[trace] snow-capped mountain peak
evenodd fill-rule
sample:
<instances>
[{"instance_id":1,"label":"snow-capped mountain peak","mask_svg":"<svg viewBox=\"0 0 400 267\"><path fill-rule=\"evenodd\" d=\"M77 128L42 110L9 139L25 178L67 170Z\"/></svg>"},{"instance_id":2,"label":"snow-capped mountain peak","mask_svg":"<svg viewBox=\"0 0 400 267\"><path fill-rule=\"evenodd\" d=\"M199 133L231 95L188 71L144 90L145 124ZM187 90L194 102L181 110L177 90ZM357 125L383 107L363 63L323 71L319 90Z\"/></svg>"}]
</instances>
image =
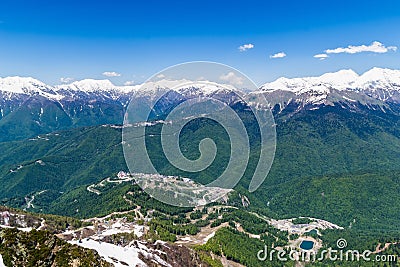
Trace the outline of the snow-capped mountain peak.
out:
<instances>
[{"instance_id":1,"label":"snow-capped mountain peak","mask_svg":"<svg viewBox=\"0 0 400 267\"><path fill-rule=\"evenodd\" d=\"M315 77L293 78L286 78L282 77L272 82L262 85L260 89L264 91L270 91L279 90L290 91L294 93L299 94L309 91L319 86L325 92L324 88L332 88L338 90L345 90L347 89L357 91L365 89L377 88L382 89L394 89L398 91L400 86L400 70L396 70L380 68L375 67L361 75L359 75L351 69L343 70L331 73L326 73L320 76Z\"/></svg>"},{"instance_id":2,"label":"snow-capped mountain peak","mask_svg":"<svg viewBox=\"0 0 400 267\"><path fill-rule=\"evenodd\" d=\"M332 73L326 73L320 76L319 79L322 82L334 85L340 85L341 87L345 86L350 85L356 81L359 77L357 73L350 69L343 69L345 70L340 70L336 72ZM317 78L314 80L318 80L318 76Z\"/></svg>"},{"instance_id":3,"label":"snow-capped mountain peak","mask_svg":"<svg viewBox=\"0 0 400 267\"><path fill-rule=\"evenodd\" d=\"M375 67L361 75L357 81L355 88L366 89L377 88L381 89L385 89L400 90L400 70L396 70L381 68L377 68Z\"/></svg>"},{"instance_id":4,"label":"snow-capped mountain peak","mask_svg":"<svg viewBox=\"0 0 400 267\"><path fill-rule=\"evenodd\" d=\"M61 85L56 86L57 89L67 89L75 91L82 91L89 92L100 91L104 91L115 90L116 86L110 81L106 79L105 80L85 79L84 80L76 81L69 84Z\"/></svg>"},{"instance_id":5,"label":"snow-capped mountain peak","mask_svg":"<svg viewBox=\"0 0 400 267\"><path fill-rule=\"evenodd\" d=\"M319 91L321 92L326 91L330 88L334 88L338 90L342 90L346 89L350 87L356 82L359 77L357 73L350 69L330 73L326 73L320 76L316 77L292 78L288 78L282 77L273 82L262 85L260 89L264 91L271 91L280 90L289 91L297 94L301 94L308 91Z\"/></svg>"},{"instance_id":6,"label":"snow-capped mountain peak","mask_svg":"<svg viewBox=\"0 0 400 267\"><path fill-rule=\"evenodd\" d=\"M42 90L47 91L45 90L49 88L49 86L42 82L38 80L31 77L26 77L12 76L14 77L10 77L0 78L0 90L9 92L22 94L30 92L39 92Z\"/></svg>"},{"instance_id":7,"label":"snow-capped mountain peak","mask_svg":"<svg viewBox=\"0 0 400 267\"><path fill-rule=\"evenodd\" d=\"M73 101L78 100L91 101L116 101L125 107L133 97L153 99L172 90L176 93L168 96L181 99L202 96L216 96L222 99L228 99L233 98L231 92L237 89L227 84L214 83L207 81L175 80L161 79L146 82L140 85L128 86L116 86L109 80L86 79L62 85L52 86L30 77L8 77L0 79L0 97L4 100L12 100L18 95L24 98L32 96L41 96L53 100ZM250 94L263 93L273 102L280 103L282 107L291 101L295 101L303 105L330 105L339 101L365 102L378 101L400 103L400 70L396 70L380 68L374 68L360 75L350 69L345 69L315 77L286 78L282 77L272 82L262 85L259 90Z\"/></svg>"},{"instance_id":8,"label":"snow-capped mountain peak","mask_svg":"<svg viewBox=\"0 0 400 267\"><path fill-rule=\"evenodd\" d=\"M315 106L323 104L326 105L333 105L336 103L345 101L354 104L359 102L365 105L382 105L386 102L400 103L400 70L396 70L379 68L373 68L360 75L350 69L337 71L332 73L326 73L317 77L293 78L280 78L275 81L262 85L259 91L254 93L262 93L272 100L272 104L280 104L282 109L289 101L294 101L301 107L309 105Z\"/></svg>"},{"instance_id":9,"label":"snow-capped mountain peak","mask_svg":"<svg viewBox=\"0 0 400 267\"><path fill-rule=\"evenodd\" d=\"M214 94L234 91L238 90L232 86L227 84L218 84L214 82L206 81L195 81L183 79L177 80L162 79L155 81L148 81L142 84L135 87L135 92L137 96L150 95L156 95L161 92L165 92L171 90L176 92L185 96L209 96Z\"/></svg>"},{"instance_id":10,"label":"snow-capped mountain peak","mask_svg":"<svg viewBox=\"0 0 400 267\"><path fill-rule=\"evenodd\" d=\"M14 76L10 77L0 78L0 91L3 97L12 98L12 95L16 94L35 95L39 95L51 99L57 100L63 98L54 91L54 87L48 85L38 80L31 77L24 77Z\"/></svg>"}]
</instances>

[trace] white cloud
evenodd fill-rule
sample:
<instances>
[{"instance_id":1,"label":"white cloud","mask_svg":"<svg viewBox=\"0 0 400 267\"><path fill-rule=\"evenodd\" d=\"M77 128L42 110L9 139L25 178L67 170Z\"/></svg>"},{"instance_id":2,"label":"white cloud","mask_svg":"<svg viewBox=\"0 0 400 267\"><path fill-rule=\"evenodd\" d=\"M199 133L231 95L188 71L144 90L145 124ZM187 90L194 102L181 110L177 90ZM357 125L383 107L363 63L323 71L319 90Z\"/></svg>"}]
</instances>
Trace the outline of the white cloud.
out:
<instances>
[{"instance_id":1,"label":"white cloud","mask_svg":"<svg viewBox=\"0 0 400 267\"><path fill-rule=\"evenodd\" d=\"M121 74L113 71L112 72L108 71L104 72L101 74L108 77L117 77L121 76Z\"/></svg>"},{"instance_id":2,"label":"white cloud","mask_svg":"<svg viewBox=\"0 0 400 267\"><path fill-rule=\"evenodd\" d=\"M243 52L247 50L255 48L254 47L254 45L250 43L249 44L245 44L238 47L239 51Z\"/></svg>"},{"instance_id":3,"label":"white cloud","mask_svg":"<svg viewBox=\"0 0 400 267\"><path fill-rule=\"evenodd\" d=\"M229 73L221 75L219 78L223 81L227 82L233 85L242 85L243 83L243 77L239 77L233 72L229 72Z\"/></svg>"},{"instance_id":4,"label":"white cloud","mask_svg":"<svg viewBox=\"0 0 400 267\"><path fill-rule=\"evenodd\" d=\"M166 76L165 75L161 73L162 74L157 75L156 77L159 79L164 79Z\"/></svg>"},{"instance_id":5,"label":"white cloud","mask_svg":"<svg viewBox=\"0 0 400 267\"><path fill-rule=\"evenodd\" d=\"M368 45L362 45L356 46L350 45L347 47L340 47L333 49L329 49L325 50L325 53L330 54L334 54L345 53L352 54L364 52L382 53L386 53L390 51L396 51L398 47L394 46L389 46L387 47L383 44L375 40L372 44Z\"/></svg>"},{"instance_id":6,"label":"white cloud","mask_svg":"<svg viewBox=\"0 0 400 267\"><path fill-rule=\"evenodd\" d=\"M127 81L123 84L126 86L129 86L134 85L135 82L133 81Z\"/></svg>"},{"instance_id":7,"label":"white cloud","mask_svg":"<svg viewBox=\"0 0 400 267\"><path fill-rule=\"evenodd\" d=\"M74 82L74 78L68 77L61 77L60 80L61 83L67 84L72 82L73 80Z\"/></svg>"},{"instance_id":8,"label":"white cloud","mask_svg":"<svg viewBox=\"0 0 400 267\"><path fill-rule=\"evenodd\" d=\"M287 56L286 53L282 52L280 52L273 55L270 55L270 58L283 58Z\"/></svg>"},{"instance_id":9,"label":"white cloud","mask_svg":"<svg viewBox=\"0 0 400 267\"><path fill-rule=\"evenodd\" d=\"M326 54L317 54L312 57L322 60L324 60L330 56Z\"/></svg>"}]
</instances>

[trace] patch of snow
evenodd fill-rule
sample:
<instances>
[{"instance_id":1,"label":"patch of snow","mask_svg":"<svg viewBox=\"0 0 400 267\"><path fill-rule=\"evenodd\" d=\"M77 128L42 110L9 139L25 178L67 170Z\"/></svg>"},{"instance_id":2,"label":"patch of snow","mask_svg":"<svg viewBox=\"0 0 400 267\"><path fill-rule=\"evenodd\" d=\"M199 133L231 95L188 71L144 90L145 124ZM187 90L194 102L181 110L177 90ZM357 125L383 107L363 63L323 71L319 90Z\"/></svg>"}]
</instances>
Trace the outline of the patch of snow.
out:
<instances>
[{"instance_id":1,"label":"patch of snow","mask_svg":"<svg viewBox=\"0 0 400 267\"><path fill-rule=\"evenodd\" d=\"M349 97L343 96L342 97L346 100L352 102L358 102L356 100L348 98Z\"/></svg>"},{"instance_id":2,"label":"patch of snow","mask_svg":"<svg viewBox=\"0 0 400 267\"><path fill-rule=\"evenodd\" d=\"M141 237L143 236L144 230L144 226L134 225L132 226L128 227L130 228L125 227L122 229L112 228L105 230L101 232L100 236L104 237L105 236L109 236L121 233L130 233L133 231L136 236L140 238Z\"/></svg>"},{"instance_id":3,"label":"patch of snow","mask_svg":"<svg viewBox=\"0 0 400 267\"><path fill-rule=\"evenodd\" d=\"M89 239L81 240L81 243L78 241L69 241L69 243L80 246L85 248L94 250L98 252L100 256L104 257L106 261L113 264L117 267L127 267L123 264L121 262L128 264L128 266L147 266L144 262L139 259L139 253L140 249L132 247L123 247L103 242L99 242ZM117 259L116 263L113 259Z\"/></svg>"},{"instance_id":4,"label":"patch of snow","mask_svg":"<svg viewBox=\"0 0 400 267\"><path fill-rule=\"evenodd\" d=\"M210 234L205 238L204 239L204 243L205 243L211 238L215 236L215 232L213 232Z\"/></svg>"},{"instance_id":5,"label":"patch of snow","mask_svg":"<svg viewBox=\"0 0 400 267\"><path fill-rule=\"evenodd\" d=\"M26 228L15 228L18 230L24 232L28 232L32 231L33 228L29 227L24 227ZM16 227L14 227L4 225L0 225L0 228L12 229Z\"/></svg>"},{"instance_id":6,"label":"patch of snow","mask_svg":"<svg viewBox=\"0 0 400 267\"><path fill-rule=\"evenodd\" d=\"M0 267L6 267L3 261L2 255L0 253Z\"/></svg>"},{"instance_id":7,"label":"patch of snow","mask_svg":"<svg viewBox=\"0 0 400 267\"><path fill-rule=\"evenodd\" d=\"M20 231L25 232L31 232L32 230L32 228L31 227L28 227L24 228L16 228Z\"/></svg>"}]
</instances>

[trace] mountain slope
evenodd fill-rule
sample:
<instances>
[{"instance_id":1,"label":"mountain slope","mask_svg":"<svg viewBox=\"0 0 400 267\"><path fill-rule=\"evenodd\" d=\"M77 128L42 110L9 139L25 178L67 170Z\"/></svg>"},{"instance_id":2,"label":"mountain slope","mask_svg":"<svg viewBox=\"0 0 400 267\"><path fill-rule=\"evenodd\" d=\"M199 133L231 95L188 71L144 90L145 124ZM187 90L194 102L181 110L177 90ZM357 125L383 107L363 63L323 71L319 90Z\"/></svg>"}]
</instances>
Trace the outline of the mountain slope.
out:
<instances>
[{"instance_id":1,"label":"mountain slope","mask_svg":"<svg viewBox=\"0 0 400 267\"><path fill-rule=\"evenodd\" d=\"M0 232L0 253L6 266L97 266L113 266L104 260L94 251L71 245L64 241L47 232L33 230L30 232L24 232L13 229L2 229Z\"/></svg>"},{"instance_id":2,"label":"mountain slope","mask_svg":"<svg viewBox=\"0 0 400 267\"><path fill-rule=\"evenodd\" d=\"M121 124L127 106L131 98L145 106L150 104L160 96L166 94L163 98L164 103L159 103L160 114L187 99L200 96L210 96L232 105L239 100L231 92L236 90L230 85L211 84L205 81L196 81L181 80L175 81L163 80L132 86L116 86L108 80L99 80L87 79L63 85L51 86L32 78L14 77L0 78L0 141L18 140L53 131L85 126L108 124ZM248 93L249 98L255 94L263 94L277 113L290 110L289 115L304 109L314 109L320 106L338 105L358 111L360 105L376 110L381 110L387 112L400 112L400 70L374 68L361 75L356 74L353 70L342 70L335 73L327 73L318 77L310 77L289 79L281 78L273 82L262 85L259 91Z\"/></svg>"},{"instance_id":3,"label":"mountain slope","mask_svg":"<svg viewBox=\"0 0 400 267\"><path fill-rule=\"evenodd\" d=\"M320 77L296 79L281 79L249 94L264 94L272 102L277 126L277 150L275 160L269 175L261 188L252 195L245 191L255 168L253 160L246 170L244 177L236 189L250 198L253 208L281 216L315 216L324 217L340 225L348 225L355 215L361 223L354 227L367 228L377 224L370 219L372 215L380 222L379 227L393 228L400 216L392 207L399 207L398 180L392 175L400 172L400 111L395 95L398 91L398 71L373 69L360 76L349 70L324 75ZM118 88L106 81L85 80L56 88L38 88L44 92L64 97L51 99L40 93L21 100L30 90L16 93L12 92L15 101L17 109L9 112L0 121L1 131L3 140L33 136L35 138L0 143L0 179L3 189L0 193L0 200L7 205L26 207L25 196L29 199L40 191L47 190L41 197L47 199L41 208L57 213L75 214L76 206L67 204L80 192L86 192L87 187L122 170L127 170L122 151L120 126L99 126L76 128L83 125L91 125L121 123L128 98L127 91L132 90L134 99L145 105L159 94L169 93L158 103L156 116L165 116L170 109L187 98L202 95L214 95L227 102L241 114L249 128L252 143L251 154L252 159L258 159L257 142L257 129L246 115L246 108L222 87L214 86L181 87L168 92L168 88L158 87L151 84L144 91ZM159 136L160 124L148 128L148 144L153 163L163 174L187 177L203 183L210 182L223 171L228 161L230 151L228 139L221 128L215 123L205 120L198 120L187 125L181 136L181 143L185 156L192 159L199 157L198 142L208 135L214 138L219 149L215 164L199 175L180 171L170 164L162 153ZM341 218L329 208L338 205L337 199L341 199L348 210ZM375 193L391 197L373 201L376 205L360 205L376 198ZM392 219L388 220L378 209L388 208ZM339 194L346 188L351 188L355 193ZM374 180L377 192L370 191ZM54 132L54 130L73 128L67 131ZM328 196L322 200L318 197L324 193ZM37 132L53 132L38 136ZM391 188L382 187L386 182ZM165 86L174 86L173 81ZM361 197L357 192L365 192ZM302 188L296 191L296 186Z\"/></svg>"},{"instance_id":4,"label":"mountain slope","mask_svg":"<svg viewBox=\"0 0 400 267\"><path fill-rule=\"evenodd\" d=\"M278 105L277 109L281 111L291 104L297 106L297 110L306 108L309 109L317 108L321 105L343 105L352 108L357 109L357 105L361 104L372 109L390 110L390 103L399 104L400 90L400 71L387 69L374 68L359 76L353 70L343 70L333 73L327 73L317 77L293 78L294 79L280 78L273 82L262 85L257 93L264 94L273 106Z\"/></svg>"},{"instance_id":5,"label":"mountain slope","mask_svg":"<svg viewBox=\"0 0 400 267\"><path fill-rule=\"evenodd\" d=\"M43 190L55 190L58 192L70 189L77 185L90 183L125 168L125 163L123 157L121 143L121 130L116 128L99 126L94 128L82 128L64 132L54 133L23 141L7 142L0 143L0 146L3 153L0 159L0 164L1 182L3 189L0 193L1 197L12 197L25 195Z\"/></svg>"},{"instance_id":6,"label":"mountain slope","mask_svg":"<svg viewBox=\"0 0 400 267\"><path fill-rule=\"evenodd\" d=\"M11 77L0 79L0 141L19 140L54 131L79 127L106 124L122 123L125 108L130 98L130 94L134 87L131 87L122 89L113 85L107 80L101 81L89 80L85 80L66 85L52 87L32 78Z\"/></svg>"},{"instance_id":7,"label":"mountain slope","mask_svg":"<svg viewBox=\"0 0 400 267\"><path fill-rule=\"evenodd\" d=\"M399 181L395 174L400 172L400 147L399 116L391 113L380 112L365 108L360 112L354 112L346 108L326 106L315 110L304 110L287 119L285 116L277 117L277 151L272 168L262 187L251 195L245 190L252 176L252 164L248 169L236 190L250 198L250 208L258 210L262 213L282 217L306 216L324 218L339 225L348 225L356 217L358 223L353 226L359 229L375 227L393 229L398 225L399 212L396 207L400 207ZM73 130L44 136L38 139L0 144L4 155L0 159L2 167L0 180L4 187L0 199L5 203L22 207L26 204L23 197L48 189L46 193L37 198L37 206L47 210L50 206L53 213L74 215L76 210L85 200L86 194L90 203L96 203L101 200L105 208L109 204L112 211L113 203L122 208L126 200L112 197L113 193L98 196L87 191L87 187L126 168L121 147L120 128L108 126L100 126ZM158 142L150 142L152 160L162 173L179 175L206 182L223 169L230 151L224 142L218 142L219 156L208 172L198 175L176 171L162 155ZM182 146L185 150L185 155L190 158L198 158L197 142L207 133L217 133L221 130L213 123L204 121L199 124L190 125L182 134ZM149 136L159 130L157 125L149 128ZM123 187L114 192L127 192L131 189ZM40 199L45 196L47 204L41 206ZM257 149L251 153L254 159L258 158ZM93 208L92 212L101 212L101 209ZM79 202L71 204L76 198ZM333 206L338 208L332 212ZM88 213L91 217L96 214Z\"/></svg>"}]
</instances>

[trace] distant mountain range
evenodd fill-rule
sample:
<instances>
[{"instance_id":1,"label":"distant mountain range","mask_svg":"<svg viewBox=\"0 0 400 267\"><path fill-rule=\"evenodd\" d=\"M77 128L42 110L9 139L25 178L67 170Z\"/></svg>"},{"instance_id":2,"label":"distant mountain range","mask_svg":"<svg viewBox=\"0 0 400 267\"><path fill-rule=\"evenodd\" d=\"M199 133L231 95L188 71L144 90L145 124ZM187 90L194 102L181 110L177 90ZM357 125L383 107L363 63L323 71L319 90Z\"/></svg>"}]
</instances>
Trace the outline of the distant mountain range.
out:
<instances>
[{"instance_id":1,"label":"distant mountain range","mask_svg":"<svg viewBox=\"0 0 400 267\"><path fill-rule=\"evenodd\" d=\"M332 105L335 103L342 103L351 107L359 103L373 108L384 107L388 108L388 104L393 103L400 104L400 70L395 70L378 68L374 68L360 75L351 70L343 70L333 73L327 73L317 77L309 77L288 79L286 78L280 78L273 82L264 84L260 88L260 92L265 93L272 104L279 104L281 110L291 103L295 103L300 107L305 107L314 108L319 105Z\"/></svg>"},{"instance_id":2,"label":"distant mountain range","mask_svg":"<svg viewBox=\"0 0 400 267\"><path fill-rule=\"evenodd\" d=\"M232 105L240 100L234 94L234 87L227 85L200 83L196 85L187 80L172 81L165 80L132 86L116 86L108 80L99 80L87 79L67 84L52 86L35 79L27 77L8 77L0 79L0 141L7 141L27 138L57 130L69 129L78 127L108 124L122 124L127 105L132 98L136 98L145 103L150 103L155 97L165 94L163 109L167 109L189 98L200 96L211 96ZM315 109L322 106L337 105L353 109L359 109L360 105L372 109L398 113L400 109L400 70L374 68L361 75L356 74L353 70L343 70L333 73L327 73L318 77L292 78L280 78L273 82L262 85L258 91L248 92L244 97L250 97L257 94L264 94L270 103L275 113L285 113L292 114L304 109ZM167 94L170 88L176 88Z\"/></svg>"},{"instance_id":3,"label":"distant mountain range","mask_svg":"<svg viewBox=\"0 0 400 267\"><path fill-rule=\"evenodd\" d=\"M374 68L360 75L349 69L331 73L327 73L317 77L287 78L283 77L271 82L261 85L258 91L249 93L263 93L269 96L274 104L273 99L280 95L281 100L303 102L303 104L330 104L336 101L346 102L377 103L376 101L400 103L400 70L395 70L379 68ZM114 102L123 107L127 105L130 96L151 96L160 90L172 88L179 84L191 83L187 80L172 81L168 80L161 80L156 83L149 83L130 86L116 86L108 80L100 80L86 79L66 84L51 86L33 78L31 77L12 77L0 78L0 100L1 118L8 114L11 106L5 104L10 101L16 101L16 105L30 97L42 97L55 102L64 103L72 101L83 101L89 104L96 102ZM192 85L187 87L181 86L174 91L184 96L204 95L208 96L218 93L222 93L227 86L211 85L194 87ZM235 87L229 86L232 90Z\"/></svg>"}]
</instances>

